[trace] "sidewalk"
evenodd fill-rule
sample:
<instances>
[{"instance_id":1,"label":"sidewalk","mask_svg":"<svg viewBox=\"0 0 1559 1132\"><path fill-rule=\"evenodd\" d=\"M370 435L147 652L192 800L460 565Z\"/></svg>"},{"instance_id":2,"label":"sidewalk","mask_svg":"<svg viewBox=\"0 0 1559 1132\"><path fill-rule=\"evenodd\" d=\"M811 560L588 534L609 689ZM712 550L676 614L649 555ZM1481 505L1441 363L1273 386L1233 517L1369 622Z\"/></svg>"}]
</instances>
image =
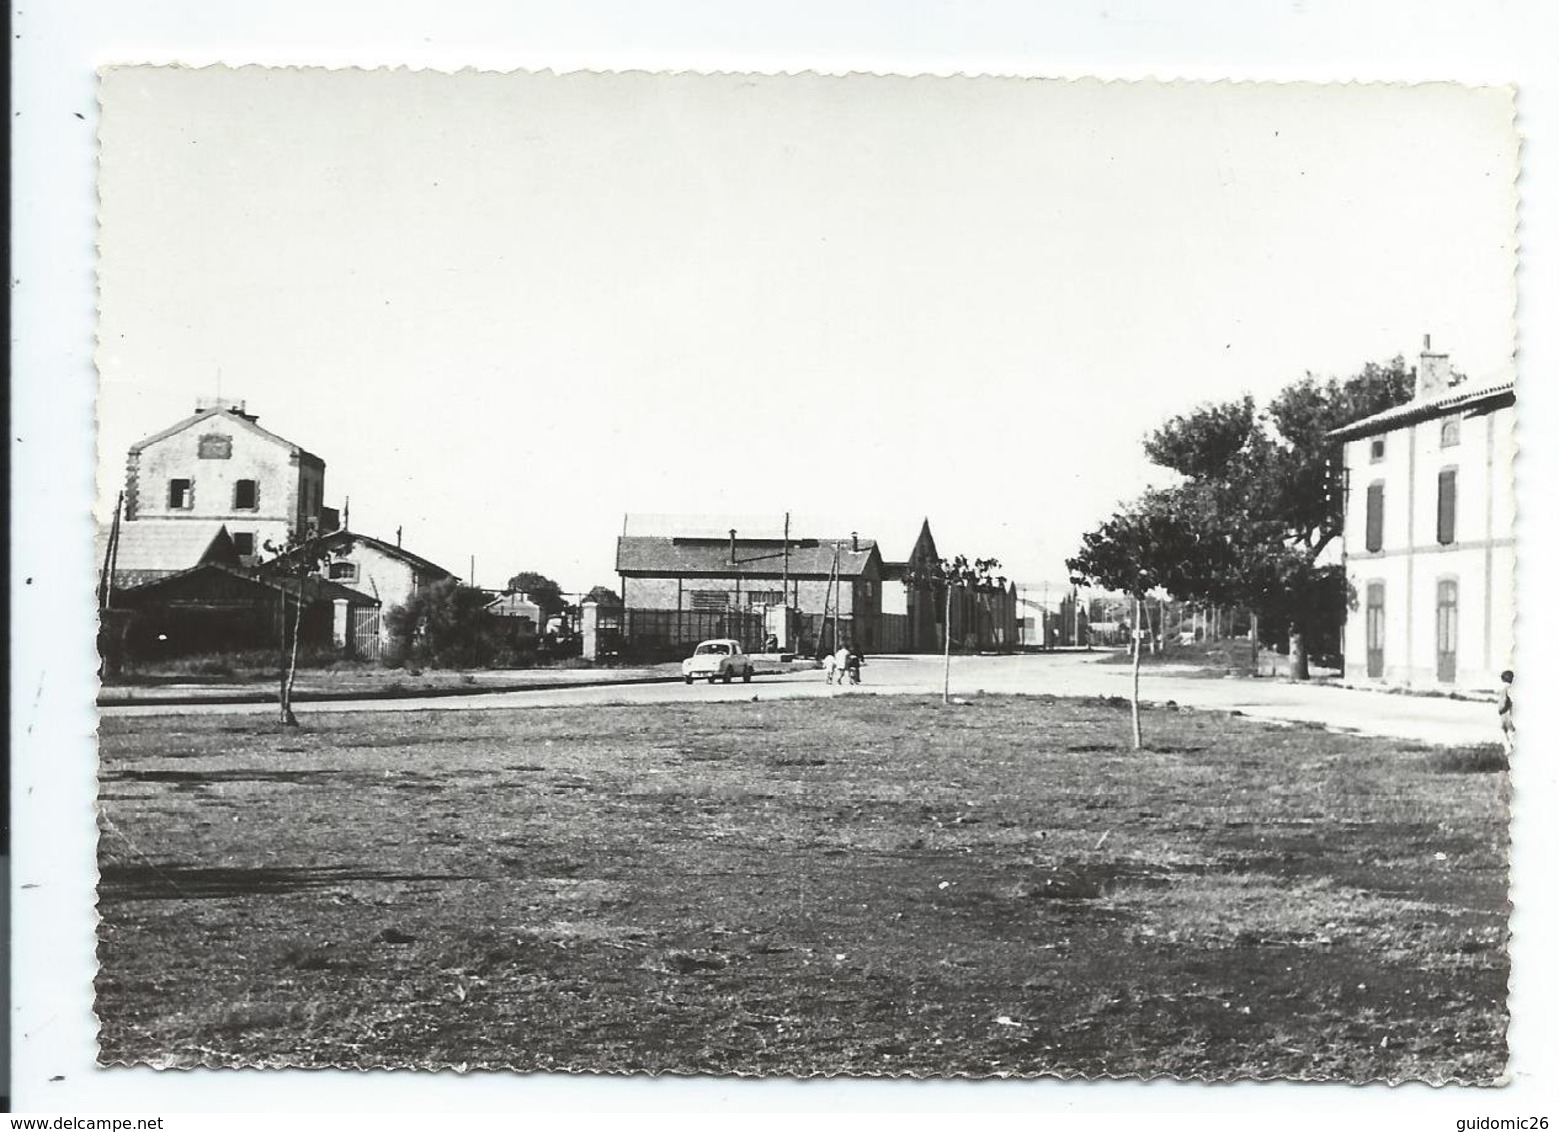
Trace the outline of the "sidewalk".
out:
<instances>
[{"instance_id":1,"label":"sidewalk","mask_svg":"<svg viewBox=\"0 0 1559 1132\"><path fill-rule=\"evenodd\" d=\"M405 670L346 671L302 670L297 675L293 699L298 704L333 702L443 698L505 693L642 685L682 681L680 661L655 665L614 668L535 668L463 672L436 670L413 674ZM276 704L278 697L278 681L264 680L216 683L200 682L101 686L96 702L100 708L136 705L225 705ZM760 675L813 668L811 661L783 663L776 658L754 655L755 669Z\"/></svg>"}]
</instances>

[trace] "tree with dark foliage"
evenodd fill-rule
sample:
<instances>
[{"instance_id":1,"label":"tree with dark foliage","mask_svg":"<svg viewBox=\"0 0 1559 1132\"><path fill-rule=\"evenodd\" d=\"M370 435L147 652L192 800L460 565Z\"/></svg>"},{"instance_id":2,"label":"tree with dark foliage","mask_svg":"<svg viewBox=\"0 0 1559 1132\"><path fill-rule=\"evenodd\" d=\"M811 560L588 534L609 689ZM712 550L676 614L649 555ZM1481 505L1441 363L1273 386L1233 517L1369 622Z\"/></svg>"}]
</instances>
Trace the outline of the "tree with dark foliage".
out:
<instances>
[{"instance_id":1,"label":"tree with dark foliage","mask_svg":"<svg viewBox=\"0 0 1559 1132\"><path fill-rule=\"evenodd\" d=\"M489 598L485 592L462 584L453 578L446 578L416 591L405 603L390 610L386 616L395 652L403 658L423 660L434 665L462 667L487 663L498 649L497 628L486 609Z\"/></svg>"},{"instance_id":2,"label":"tree with dark foliage","mask_svg":"<svg viewBox=\"0 0 1559 1132\"><path fill-rule=\"evenodd\" d=\"M1414 376L1400 357L1384 365L1369 363L1352 378L1323 380L1311 375L1286 387L1259 413L1251 397L1202 407L1167 422L1144 442L1150 460L1184 475L1185 512L1223 532L1236 554L1226 571L1208 579L1204 590L1188 597L1242 602L1274 628L1287 627L1292 678L1308 679L1308 643L1323 620L1335 619L1346 597L1341 569L1318 561L1329 545L1341 535L1343 517L1334 480L1335 447L1328 432L1409 400Z\"/></svg>"}]
</instances>

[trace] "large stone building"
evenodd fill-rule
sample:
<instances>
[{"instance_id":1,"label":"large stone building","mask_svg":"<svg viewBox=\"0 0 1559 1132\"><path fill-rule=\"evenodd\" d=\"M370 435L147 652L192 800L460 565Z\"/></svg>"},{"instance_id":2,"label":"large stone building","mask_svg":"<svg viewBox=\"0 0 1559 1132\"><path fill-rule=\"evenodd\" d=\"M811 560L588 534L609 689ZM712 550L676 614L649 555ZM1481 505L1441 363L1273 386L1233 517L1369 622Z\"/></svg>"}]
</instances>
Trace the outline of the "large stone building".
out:
<instances>
[{"instance_id":1,"label":"large stone building","mask_svg":"<svg viewBox=\"0 0 1559 1132\"><path fill-rule=\"evenodd\" d=\"M1452 373L1447 355L1432 353L1426 336L1411 401L1336 430L1331 436L1342 443L1345 495L1343 554L1352 596L1344 634L1344 664L1347 678L1409 688L1486 689L1497 687L1499 673L1511 664L1515 618L1514 477L1514 389L1511 381L1469 386Z\"/></svg>"},{"instance_id":2,"label":"large stone building","mask_svg":"<svg viewBox=\"0 0 1559 1132\"><path fill-rule=\"evenodd\" d=\"M261 556L266 543L283 544L290 534L327 533L339 525L336 511L324 505L325 462L321 458L261 427L243 404L201 402L192 415L132 445L128 452L121 531L115 554L120 562L134 561L137 578L118 581L141 581L190 568L224 526L243 562L251 565Z\"/></svg>"}]
</instances>

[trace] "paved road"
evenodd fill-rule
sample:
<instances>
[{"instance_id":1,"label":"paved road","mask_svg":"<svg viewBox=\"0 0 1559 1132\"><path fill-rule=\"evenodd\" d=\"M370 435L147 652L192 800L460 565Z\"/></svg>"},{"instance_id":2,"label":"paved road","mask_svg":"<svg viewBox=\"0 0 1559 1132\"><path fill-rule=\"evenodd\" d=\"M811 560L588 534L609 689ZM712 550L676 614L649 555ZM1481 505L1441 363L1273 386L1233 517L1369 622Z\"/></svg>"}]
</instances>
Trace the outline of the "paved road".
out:
<instances>
[{"instance_id":1,"label":"paved road","mask_svg":"<svg viewBox=\"0 0 1559 1132\"><path fill-rule=\"evenodd\" d=\"M1142 697L1150 702L1176 701L1180 706L1240 711L1255 718L1310 722L1362 733L1453 745L1496 741L1498 735L1493 704L1355 690L1321 685L1297 685L1278 680L1223 679L1147 670L1142 679ZM299 714L358 711L466 711L483 709L718 700L723 701L867 694L940 694L943 678L941 657L873 657L866 666L861 687L826 686L820 670L760 677L751 684L714 685L673 683L608 687L561 688L440 698L298 704ZM1003 657L954 657L951 688L955 696L978 692L1044 694L1065 696L1128 695L1131 671L1127 665L1101 663L1101 654L1062 653ZM104 716L203 714L263 714L275 711L274 705L144 705L100 708Z\"/></svg>"}]
</instances>

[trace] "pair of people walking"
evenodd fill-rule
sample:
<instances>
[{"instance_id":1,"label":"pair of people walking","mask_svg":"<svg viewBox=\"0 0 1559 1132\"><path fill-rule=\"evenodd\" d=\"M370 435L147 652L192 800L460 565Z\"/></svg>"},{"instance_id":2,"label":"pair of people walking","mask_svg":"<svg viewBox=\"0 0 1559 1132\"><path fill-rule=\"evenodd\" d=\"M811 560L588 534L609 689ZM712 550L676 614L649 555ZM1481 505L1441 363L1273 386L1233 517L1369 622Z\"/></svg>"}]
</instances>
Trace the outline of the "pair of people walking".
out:
<instances>
[{"instance_id":1,"label":"pair of people walking","mask_svg":"<svg viewBox=\"0 0 1559 1132\"><path fill-rule=\"evenodd\" d=\"M837 682L842 685L847 681L855 685L861 684L861 668L864 658L860 653L847 645L824 657L825 681L830 684Z\"/></svg>"}]
</instances>

